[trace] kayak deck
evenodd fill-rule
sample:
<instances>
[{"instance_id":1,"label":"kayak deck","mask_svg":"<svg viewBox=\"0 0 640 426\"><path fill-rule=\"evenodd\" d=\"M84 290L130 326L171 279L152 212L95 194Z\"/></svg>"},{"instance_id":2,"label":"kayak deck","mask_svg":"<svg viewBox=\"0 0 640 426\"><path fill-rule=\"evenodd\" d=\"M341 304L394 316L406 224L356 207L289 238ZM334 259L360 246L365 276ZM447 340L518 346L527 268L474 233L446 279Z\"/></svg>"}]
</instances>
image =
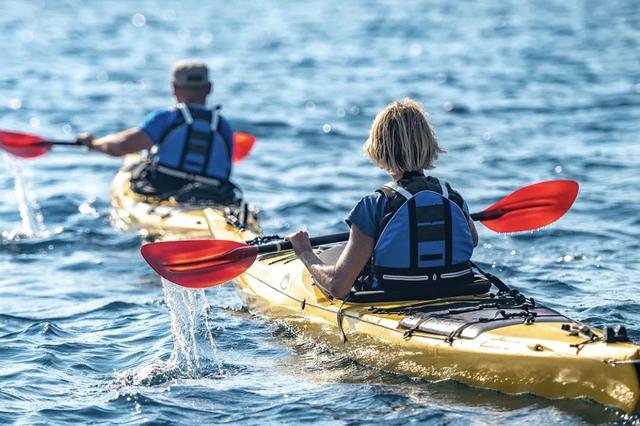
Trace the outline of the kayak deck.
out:
<instances>
[{"instance_id":1,"label":"kayak deck","mask_svg":"<svg viewBox=\"0 0 640 426\"><path fill-rule=\"evenodd\" d=\"M487 294L440 299L380 303L352 303L327 299L314 285L304 265L290 252L275 256L264 256L237 280L237 286L249 310L287 321L296 329L315 338L321 338L360 363L387 371L430 380L455 380L469 385L511 393L528 393L551 398L586 398L630 412L637 411L640 392L637 364L640 359L640 346L627 342L606 343L601 331L586 326L544 306L528 306L528 316L521 305L511 305L511 309L502 301ZM470 320L475 324L463 327ZM536 302L524 299L530 305Z\"/></svg>"},{"instance_id":2,"label":"kayak deck","mask_svg":"<svg viewBox=\"0 0 640 426\"><path fill-rule=\"evenodd\" d=\"M172 199L161 200L136 194L131 188L131 171L141 160L140 155L130 155L125 157L124 164L113 180L111 195L111 217L115 227L119 229L128 230L134 228L141 228L150 235L157 236L168 235L179 238L217 238L222 222L226 222L239 216L244 216L241 220L246 223L248 230L244 238L249 239L254 238L260 230L256 217L257 213L253 207L246 205L238 207L223 206L215 204L191 205L176 202ZM244 211L239 214L239 207Z\"/></svg>"}]
</instances>

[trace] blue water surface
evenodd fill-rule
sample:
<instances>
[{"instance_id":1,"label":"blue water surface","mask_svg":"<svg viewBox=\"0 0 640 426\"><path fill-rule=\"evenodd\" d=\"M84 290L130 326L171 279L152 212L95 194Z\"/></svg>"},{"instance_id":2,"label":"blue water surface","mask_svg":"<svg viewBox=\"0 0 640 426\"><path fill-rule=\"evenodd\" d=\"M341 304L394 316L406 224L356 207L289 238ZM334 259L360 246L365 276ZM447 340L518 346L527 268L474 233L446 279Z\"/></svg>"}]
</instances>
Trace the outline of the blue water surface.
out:
<instances>
[{"instance_id":1,"label":"blue water surface","mask_svg":"<svg viewBox=\"0 0 640 426\"><path fill-rule=\"evenodd\" d=\"M210 64L216 88L211 103L220 103L236 127L259 137L252 155L236 167L235 178L249 200L262 208L264 232L284 234L305 225L313 235L345 231L344 217L360 197L386 181L386 175L369 164L360 151L374 115L390 101L409 96L424 103L447 153L438 160L436 172L464 194L472 211L481 210L518 187L548 179L575 179L581 183L580 196L571 211L555 225L537 232L503 236L480 227L481 243L474 256L518 289L578 319L597 325L626 323L633 339L640 340L640 207L640 1L517 1L483 2L311 1L212 2L0 0L0 128L29 131L64 139L86 130L101 135L136 125L151 109L172 105L168 69L176 59L198 57ZM21 165L6 159L0 166L0 414L0 424L151 423L353 424L357 423L520 424L638 422L638 418L582 400L548 400L527 395L511 396L452 383L431 383L370 369L292 332L282 324L248 314L232 286L187 294L160 282L139 256L140 233L114 229L109 218L109 184L121 161L76 149L55 148L50 154ZM13 177L21 175L31 213L41 211L42 221L31 216L32 236L25 234ZM204 327L188 328L189 309L203 320Z\"/></svg>"}]
</instances>

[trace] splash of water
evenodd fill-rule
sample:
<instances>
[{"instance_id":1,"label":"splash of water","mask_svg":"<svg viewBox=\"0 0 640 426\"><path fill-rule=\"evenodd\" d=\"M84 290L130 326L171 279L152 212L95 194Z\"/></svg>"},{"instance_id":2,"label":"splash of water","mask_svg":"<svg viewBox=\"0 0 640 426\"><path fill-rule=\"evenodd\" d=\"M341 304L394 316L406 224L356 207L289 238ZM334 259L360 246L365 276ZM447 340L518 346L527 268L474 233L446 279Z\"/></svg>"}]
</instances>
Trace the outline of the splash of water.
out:
<instances>
[{"instance_id":1,"label":"splash of water","mask_svg":"<svg viewBox=\"0 0 640 426\"><path fill-rule=\"evenodd\" d=\"M120 387L129 385L140 386L156 386L180 378L194 379L214 375L223 376L225 373L217 355L215 340L211 331L212 327L210 320L210 306L207 300L203 289L185 289L162 278L164 298L171 318L171 327L173 342L173 349L168 360L156 360L148 365L120 374L115 380L115 390L119 391Z\"/></svg>"},{"instance_id":2,"label":"splash of water","mask_svg":"<svg viewBox=\"0 0 640 426\"><path fill-rule=\"evenodd\" d=\"M4 160L14 179L14 190L18 204L19 212L21 219L21 228L2 232L3 239L11 240L41 238L49 236L44 223L43 215L36 200L32 184L32 174L30 168L24 166L22 161L7 154L3 153Z\"/></svg>"},{"instance_id":3,"label":"splash of water","mask_svg":"<svg viewBox=\"0 0 640 426\"><path fill-rule=\"evenodd\" d=\"M203 289L187 289L162 279L164 296L171 316L174 345L169 363L175 364L186 376L193 378L198 377L214 369L222 373L222 369L217 357L215 341L211 332L211 325L209 320L210 308Z\"/></svg>"}]
</instances>

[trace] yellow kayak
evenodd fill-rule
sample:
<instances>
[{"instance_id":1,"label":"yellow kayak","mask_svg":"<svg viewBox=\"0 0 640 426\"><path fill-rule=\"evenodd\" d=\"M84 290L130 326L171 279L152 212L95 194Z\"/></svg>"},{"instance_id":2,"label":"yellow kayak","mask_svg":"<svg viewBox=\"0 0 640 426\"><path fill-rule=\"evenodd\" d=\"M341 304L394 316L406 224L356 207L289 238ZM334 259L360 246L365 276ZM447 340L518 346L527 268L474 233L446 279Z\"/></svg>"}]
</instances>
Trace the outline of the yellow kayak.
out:
<instances>
[{"instance_id":1,"label":"yellow kayak","mask_svg":"<svg viewBox=\"0 0 640 426\"><path fill-rule=\"evenodd\" d=\"M137 194L131 188L131 170L140 163L141 159L140 155L130 155L125 157L123 166L113 179L111 194L111 211L112 221L116 228L126 230L139 227L154 237L167 236L182 238L215 238L220 229L226 227L228 223L245 228L243 238L247 240L253 238L260 230L257 219L257 211L252 206L243 203L239 206L223 206L212 203L200 203L193 205L176 202L173 198L162 200Z\"/></svg>"},{"instance_id":2,"label":"yellow kayak","mask_svg":"<svg viewBox=\"0 0 640 426\"><path fill-rule=\"evenodd\" d=\"M360 363L387 371L430 380L454 380L468 385L511 393L528 393L551 398L585 398L632 413L638 409L640 394L639 372L640 346L627 341L626 330L599 330L586 326L517 293L488 294L489 282L480 277L466 290L467 294L454 297L394 302L380 302L375 292L354 293L348 301L329 300L314 286L312 278L302 263L290 251L262 255L236 282L239 291L251 311L287 321L295 330L315 339L321 339ZM326 262L334 262L342 247L317 249ZM232 231L223 238L234 239ZM243 238L236 233L235 240Z\"/></svg>"},{"instance_id":3,"label":"yellow kayak","mask_svg":"<svg viewBox=\"0 0 640 426\"><path fill-rule=\"evenodd\" d=\"M586 398L631 413L637 411L640 398L640 347L626 339L626 330L610 328L601 330L586 326L515 292L488 293L491 285L482 275L455 297L423 297L393 302L383 301L377 292L354 293L346 301L330 300L319 291L305 267L290 250L260 255L250 268L234 281L246 305L251 311L285 321L302 334L327 343L364 365L428 380L454 380L468 385L510 393L528 393L551 398ZM181 233L185 235L243 242L254 239L258 231L257 227L240 230L221 211L213 209L191 209L169 201L154 204L136 197L129 189L130 174L125 167L115 178L112 200L114 219L128 225L136 223L148 229ZM334 245L316 249L326 263L334 263L344 246Z\"/></svg>"}]
</instances>

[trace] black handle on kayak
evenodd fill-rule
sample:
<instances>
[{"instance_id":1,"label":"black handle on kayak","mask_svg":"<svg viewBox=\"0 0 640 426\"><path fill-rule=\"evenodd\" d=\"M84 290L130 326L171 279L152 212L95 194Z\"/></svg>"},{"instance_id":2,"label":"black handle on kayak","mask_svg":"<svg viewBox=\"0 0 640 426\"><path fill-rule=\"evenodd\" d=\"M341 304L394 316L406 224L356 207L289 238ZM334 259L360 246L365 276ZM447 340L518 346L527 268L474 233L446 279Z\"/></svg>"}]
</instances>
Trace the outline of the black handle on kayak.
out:
<instances>
[{"instance_id":1,"label":"black handle on kayak","mask_svg":"<svg viewBox=\"0 0 640 426\"><path fill-rule=\"evenodd\" d=\"M346 232L344 233L332 234L318 237L310 238L311 245L316 246L338 242L347 241L349 238L350 232ZM270 253L287 250L292 250L292 245L290 241L281 241L273 243L257 246L258 254Z\"/></svg>"}]
</instances>

